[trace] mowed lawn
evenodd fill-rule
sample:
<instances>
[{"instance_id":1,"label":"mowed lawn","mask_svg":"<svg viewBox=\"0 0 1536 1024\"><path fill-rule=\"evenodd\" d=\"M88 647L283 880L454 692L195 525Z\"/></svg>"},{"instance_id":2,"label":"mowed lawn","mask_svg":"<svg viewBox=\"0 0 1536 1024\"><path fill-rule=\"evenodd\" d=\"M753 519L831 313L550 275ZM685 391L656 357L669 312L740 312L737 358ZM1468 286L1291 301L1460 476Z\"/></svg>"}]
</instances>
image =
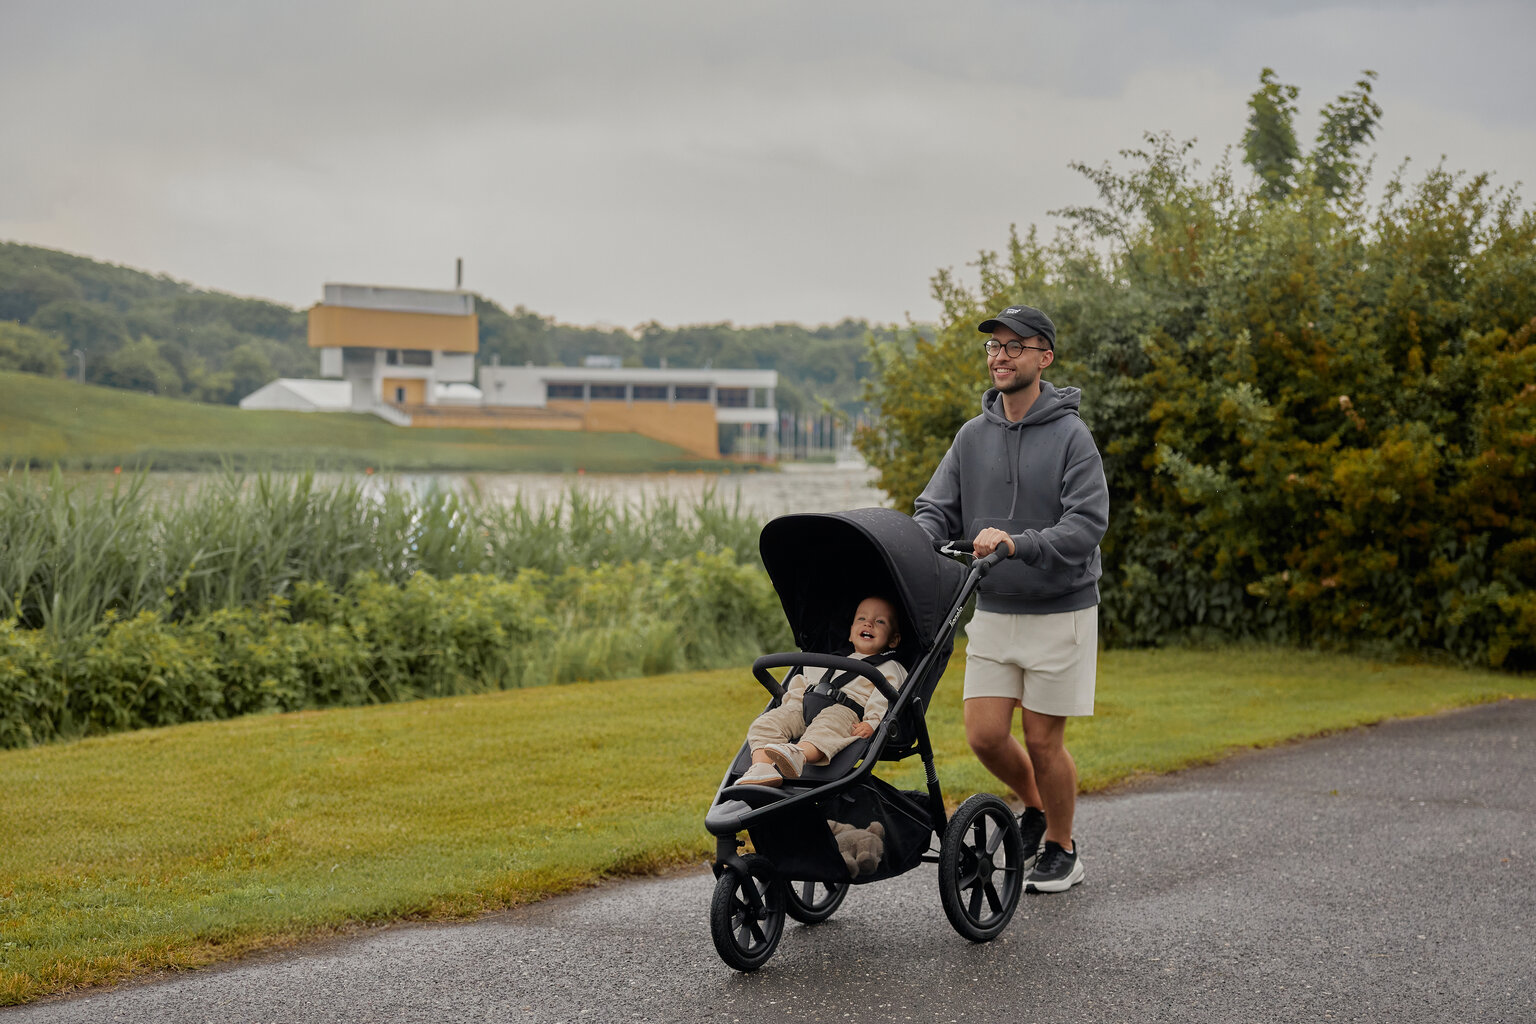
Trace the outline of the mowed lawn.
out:
<instances>
[{"instance_id":1,"label":"mowed lawn","mask_svg":"<svg viewBox=\"0 0 1536 1024\"><path fill-rule=\"evenodd\" d=\"M76 986L106 983L161 968L192 966L362 922L461 916L524 902L604 878L706 860L713 846L701 823L715 787L765 694L744 669L531 689L477 696L186 725L0 754L0 1003L18 1003ZM1422 666L1403 666L1287 650L1239 649L1112 652L1102 657L1096 717L1073 724L1070 737L1085 791L1218 758L1234 750L1506 697L1536 697L1536 678ZM959 651L929 714L948 798L996 786L968 753L962 736ZM907 786L920 784L916 759L881 773Z\"/></svg>"},{"instance_id":2,"label":"mowed lawn","mask_svg":"<svg viewBox=\"0 0 1536 1024\"><path fill-rule=\"evenodd\" d=\"M160 469L218 468L224 462L251 468L374 468L390 470L566 471L639 472L721 465L641 435L572 431L403 428L364 414L244 411L234 407L201 404L11 372L0 372L0 465L18 462L94 469L148 465Z\"/></svg>"}]
</instances>

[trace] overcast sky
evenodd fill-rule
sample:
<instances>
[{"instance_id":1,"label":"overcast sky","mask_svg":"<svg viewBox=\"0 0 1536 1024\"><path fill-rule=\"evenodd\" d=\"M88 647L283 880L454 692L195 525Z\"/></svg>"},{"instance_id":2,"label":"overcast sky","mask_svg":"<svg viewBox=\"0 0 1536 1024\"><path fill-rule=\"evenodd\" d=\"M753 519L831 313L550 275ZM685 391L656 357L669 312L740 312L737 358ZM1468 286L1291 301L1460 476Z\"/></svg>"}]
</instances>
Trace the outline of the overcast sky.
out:
<instances>
[{"instance_id":1,"label":"overcast sky","mask_svg":"<svg viewBox=\"0 0 1536 1024\"><path fill-rule=\"evenodd\" d=\"M0 0L0 239L60 248L218 289L306 307L327 281L452 288L455 256L465 258L465 288L572 323L824 322L852 316L884 322L935 317L928 278L1004 243L1009 223L1055 228L1046 211L1093 198L1068 161L1103 162L1153 129L1196 138L1207 162L1239 141L1261 67L1301 87L1302 135L1310 140L1318 108L1374 68L1384 117L1376 146L1378 179L1408 157L1421 169L1438 161L1536 187L1536 91L1529 66L1536 6L1528 2L1247 4L1227 2L1030 3L993 0L523 2L292 0Z\"/></svg>"}]
</instances>

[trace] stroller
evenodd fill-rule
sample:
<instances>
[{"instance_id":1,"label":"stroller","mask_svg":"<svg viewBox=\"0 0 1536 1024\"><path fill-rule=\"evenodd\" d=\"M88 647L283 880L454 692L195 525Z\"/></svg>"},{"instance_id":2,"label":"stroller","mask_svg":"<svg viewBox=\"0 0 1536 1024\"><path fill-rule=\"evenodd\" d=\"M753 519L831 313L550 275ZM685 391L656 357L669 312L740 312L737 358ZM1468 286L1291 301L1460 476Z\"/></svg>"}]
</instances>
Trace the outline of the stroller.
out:
<instances>
[{"instance_id":1,"label":"stroller","mask_svg":"<svg viewBox=\"0 0 1536 1024\"><path fill-rule=\"evenodd\" d=\"M856 673L870 680L888 700L890 708L871 738L856 740L821 767L807 765L796 780L786 778L780 788L737 783L751 762L745 742L727 771L704 821L717 843L710 920L712 939L721 958L737 971L756 971L775 953L787 915L806 925L824 921L836 911L852 885L874 882L907 872L923 862L937 862L941 904L956 932L973 942L989 941L1009 924L1024 886L1026 856L1014 814L1005 802L990 793L972 797L947 817L924 714L950 656L960 611L1000 554L973 560L969 569L946 554L969 553L969 544L954 543L937 552L925 531L901 511L873 508L840 513L783 515L767 523L760 537L761 556L801 651L757 658L752 671L771 696L770 707L780 704L786 689L770 670L785 667L784 682L800 668L824 668L835 687ZM848 624L859 601L870 594L883 594L896 603L902 637L894 655L909 671L898 693L870 663L833 653L845 649ZM874 775L876 765L915 756L921 757L926 773L926 790L901 790ZM834 823L881 838L864 846L856 874L850 869L834 835ZM755 852L743 853L742 831L749 835ZM930 852L934 835L939 838L938 854Z\"/></svg>"}]
</instances>

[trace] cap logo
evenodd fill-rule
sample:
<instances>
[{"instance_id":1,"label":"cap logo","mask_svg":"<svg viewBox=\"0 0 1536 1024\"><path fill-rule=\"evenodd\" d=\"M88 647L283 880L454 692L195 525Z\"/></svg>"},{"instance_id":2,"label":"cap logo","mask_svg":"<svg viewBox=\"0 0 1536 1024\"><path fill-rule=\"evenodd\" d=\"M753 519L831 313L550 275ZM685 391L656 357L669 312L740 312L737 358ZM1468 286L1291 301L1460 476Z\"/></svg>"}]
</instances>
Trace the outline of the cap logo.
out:
<instances>
[{"instance_id":1,"label":"cap logo","mask_svg":"<svg viewBox=\"0 0 1536 1024\"><path fill-rule=\"evenodd\" d=\"M1023 307L1010 307L1004 312L1011 314L1018 313L1022 311Z\"/></svg>"}]
</instances>

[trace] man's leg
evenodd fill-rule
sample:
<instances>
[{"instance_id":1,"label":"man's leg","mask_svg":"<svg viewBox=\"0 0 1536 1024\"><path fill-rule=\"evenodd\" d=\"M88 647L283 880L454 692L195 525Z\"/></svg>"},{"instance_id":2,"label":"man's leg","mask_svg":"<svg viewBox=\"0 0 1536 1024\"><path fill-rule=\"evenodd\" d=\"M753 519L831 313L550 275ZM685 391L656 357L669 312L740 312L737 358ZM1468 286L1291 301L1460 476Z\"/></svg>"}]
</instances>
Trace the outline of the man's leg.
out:
<instances>
[{"instance_id":1,"label":"man's leg","mask_svg":"<svg viewBox=\"0 0 1536 1024\"><path fill-rule=\"evenodd\" d=\"M1019 706L1017 700L1000 697L974 697L964 700L964 722L968 743L982 765L992 774L1011 788L1028 807L1042 807L1042 793L1037 787L1036 770L1029 754L1013 733L1014 710ZM1045 809L1048 823L1052 812L1047 804Z\"/></svg>"},{"instance_id":2,"label":"man's leg","mask_svg":"<svg viewBox=\"0 0 1536 1024\"><path fill-rule=\"evenodd\" d=\"M1025 709L1022 714L1028 761L1033 765L1033 776L1038 789L1038 798L1046 816L1045 840L1055 842L1068 851L1073 849L1072 831L1078 778L1074 762L1064 743L1066 717L1038 713Z\"/></svg>"}]
</instances>

